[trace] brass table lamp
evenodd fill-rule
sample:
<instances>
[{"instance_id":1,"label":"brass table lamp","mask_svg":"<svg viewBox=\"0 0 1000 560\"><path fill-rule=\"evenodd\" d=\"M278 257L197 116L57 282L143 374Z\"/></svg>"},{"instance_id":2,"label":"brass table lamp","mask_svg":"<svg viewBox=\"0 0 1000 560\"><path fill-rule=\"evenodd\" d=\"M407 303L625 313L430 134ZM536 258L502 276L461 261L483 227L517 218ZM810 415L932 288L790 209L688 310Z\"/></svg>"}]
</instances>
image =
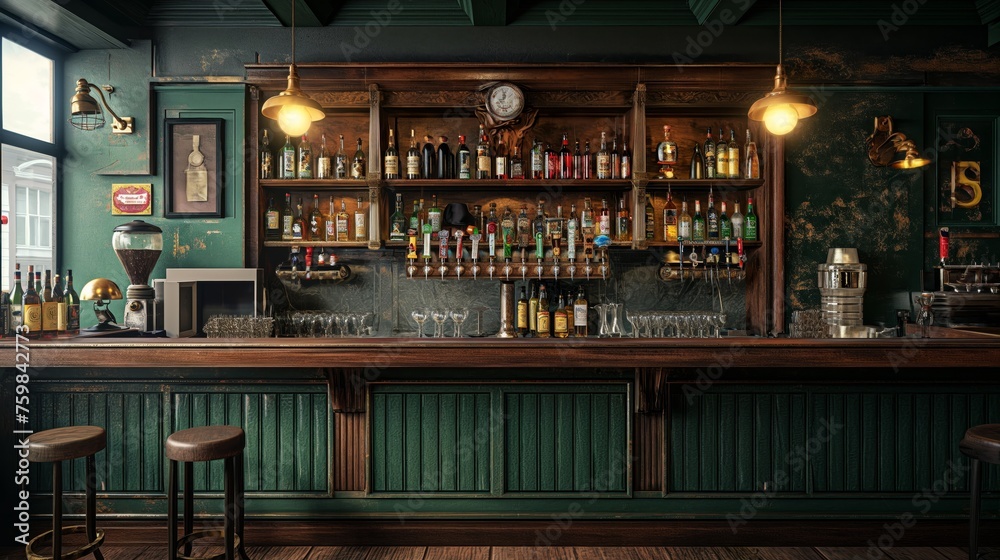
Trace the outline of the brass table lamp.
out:
<instances>
[{"instance_id":1,"label":"brass table lamp","mask_svg":"<svg viewBox=\"0 0 1000 560\"><path fill-rule=\"evenodd\" d=\"M83 330L87 332L96 332L115 331L124 328L116 324L116 318L108 307L111 301L123 299L122 292L114 282L105 278L97 278L88 282L83 288L80 293L81 300L94 301L94 311L99 323L92 327Z\"/></svg>"}]
</instances>

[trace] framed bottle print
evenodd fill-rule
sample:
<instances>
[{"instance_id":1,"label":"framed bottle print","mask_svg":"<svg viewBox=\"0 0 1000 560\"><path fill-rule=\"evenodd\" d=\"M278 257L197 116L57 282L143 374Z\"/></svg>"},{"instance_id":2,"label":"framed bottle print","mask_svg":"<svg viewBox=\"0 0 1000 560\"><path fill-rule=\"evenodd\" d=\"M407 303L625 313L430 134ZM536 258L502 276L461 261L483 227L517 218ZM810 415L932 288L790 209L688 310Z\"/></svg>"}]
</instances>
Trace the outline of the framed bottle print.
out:
<instances>
[{"instance_id":1,"label":"framed bottle print","mask_svg":"<svg viewBox=\"0 0 1000 560\"><path fill-rule=\"evenodd\" d=\"M224 158L223 135L224 120L216 118L169 118L164 120L165 157L164 163L165 218L189 218L194 217L223 218L223 172Z\"/></svg>"}]
</instances>

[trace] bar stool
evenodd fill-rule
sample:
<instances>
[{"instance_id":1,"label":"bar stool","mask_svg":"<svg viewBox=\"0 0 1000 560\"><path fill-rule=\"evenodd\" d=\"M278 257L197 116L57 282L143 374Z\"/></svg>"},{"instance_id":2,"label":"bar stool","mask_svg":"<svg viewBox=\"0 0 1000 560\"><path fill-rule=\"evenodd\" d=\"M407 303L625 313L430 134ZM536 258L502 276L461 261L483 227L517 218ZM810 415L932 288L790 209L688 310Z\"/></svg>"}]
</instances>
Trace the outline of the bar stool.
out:
<instances>
[{"instance_id":1,"label":"bar stool","mask_svg":"<svg viewBox=\"0 0 1000 560\"><path fill-rule=\"evenodd\" d=\"M982 462L993 464L1000 464L1000 424L985 424L968 429L959 446L962 453L970 458L971 474L970 491L971 497L970 512L969 560L978 560L978 530L981 499Z\"/></svg>"},{"instance_id":2,"label":"bar stool","mask_svg":"<svg viewBox=\"0 0 1000 560\"><path fill-rule=\"evenodd\" d=\"M243 560L249 560L243 544L244 517L243 508L243 451L245 444L245 434L241 428L232 426L205 426L178 431L168 436L165 445L166 456L169 460L168 499L168 560L191 560L191 547L195 540L208 537L224 537L225 552L208 557L196 557L202 560L233 560L237 551ZM225 497L224 502L224 530L212 529L193 531L193 462L224 460ZM178 481L177 462L184 463L184 488L183 493L184 507L183 522L184 535L177 539L177 487ZM177 554L180 546L184 547L183 555Z\"/></svg>"},{"instance_id":3,"label":"bar stool","mask_svg":"<svg viewBox=\"0 0 1000 560\"><path fill-rule=\"evenodd\" d=\"M35 537L26 545L26 556L28 560L50 560L54 559L71 560L93 554L97 560L104 560L99 548L105 539L105 531L96 529L96 489L95 454L106 448L106 434L103 428L92 426L73 426L52 429L32 434L28 441L28 461L37 463L46 462L53 463L52 504L52 529ZM86 457L86 503L85 526L62 527L62 461ZM69 552L62 552L62 540L63 534L86 533L88 544ZM36 543L51 534L52 556L44 556L34 550Z\"/></svg>"}]
</instances>

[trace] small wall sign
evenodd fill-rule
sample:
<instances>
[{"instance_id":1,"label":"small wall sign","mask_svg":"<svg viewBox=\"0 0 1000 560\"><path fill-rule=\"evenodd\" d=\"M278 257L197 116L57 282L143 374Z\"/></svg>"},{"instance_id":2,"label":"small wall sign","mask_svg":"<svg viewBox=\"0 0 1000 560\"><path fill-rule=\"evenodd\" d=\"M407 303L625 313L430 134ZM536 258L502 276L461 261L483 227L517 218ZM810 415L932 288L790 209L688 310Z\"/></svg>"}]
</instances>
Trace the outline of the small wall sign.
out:
<instances>
[{"instance_id":1,"label":"small wall sign","mask_svg":"<svg viewBox=\"0 0 1000 560\"><path fill-rule=\"evenodd\" d=\"M112 184L112 215L151 215L152 184Z\"/></svg>"}]
</instances>

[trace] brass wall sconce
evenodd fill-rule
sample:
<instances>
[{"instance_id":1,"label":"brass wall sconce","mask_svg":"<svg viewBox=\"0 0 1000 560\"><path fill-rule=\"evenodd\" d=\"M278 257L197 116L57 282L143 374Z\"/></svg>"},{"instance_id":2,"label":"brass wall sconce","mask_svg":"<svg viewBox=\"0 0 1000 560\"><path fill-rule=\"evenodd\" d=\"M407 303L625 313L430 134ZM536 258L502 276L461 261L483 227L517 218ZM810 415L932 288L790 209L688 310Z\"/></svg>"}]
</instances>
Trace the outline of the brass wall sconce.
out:
<instances>
[{"instance_id":1,"label":"brass wall sconce","mask_svg":"<svg viewBox=\"0 0 1000 560\"><path fill-rule=\"evenodd\" d=\"M77 81L76 93L72 98L69 122L75 127L82 130L92 130L103 127L106 122L100 106L90 94L90 90L96 90L109 114L113 117L112 130L114 134L133 134L134 121L132 117L120 117L110 108L101 89L111 94L115 89L110 85L100 86L90 83L82 78Z\"/></svg>"},{"instance_id":2,"label":"brass wall sconce","mask_svg":"<svg viewBox=\"0 0 1000 560\"><path fill-rule=\"evenodd\" d=\"M874 131L866 140L866 146L868 150L868 157L873 165L881 167L889 166L896 169L914 169L928 165L932 161L921 156L914 142L901 133L893 131L892 116L875 117Z\"/></svg>"}]
</instances>

